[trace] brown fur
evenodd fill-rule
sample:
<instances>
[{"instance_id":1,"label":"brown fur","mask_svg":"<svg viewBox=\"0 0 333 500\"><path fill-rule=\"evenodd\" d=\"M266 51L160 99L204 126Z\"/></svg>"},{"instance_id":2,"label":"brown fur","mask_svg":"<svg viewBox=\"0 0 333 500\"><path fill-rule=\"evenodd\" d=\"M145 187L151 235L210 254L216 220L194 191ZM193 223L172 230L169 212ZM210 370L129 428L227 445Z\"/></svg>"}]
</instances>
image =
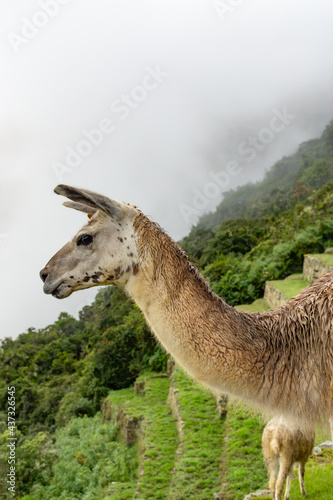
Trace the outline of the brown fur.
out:
<instances>
[{"instance_id":1,"label":"brown fur","mask_svg":"<svg viewBox=\"0 0 333 500\"><path fill-rule=\"evenodd\" d=\"M301 493L305 496L306 492L304 482L305 465L312 451L316 434L312 431L305 433L300 431L299 427L293 427L281 418L273 418L267 425L264 430L262 438L262 444L265 461L269 474L269 487L273 495L273 500L280 500L282 496L283 488L287 478L287 485L284 500L289 500L290 484L291 486L293 463L299 462L299 481Z\"/></svg>"},{"instance_id":2,"label":"brown fur","mask_svg":"<svg viewBox=\"0 0 333 500\"><path fill-rule=\"evenodd\" d=\"M226 391L251 402L270 413L285 414L311 427L320 419L326 420L333 412L332 392L333 360L332 320L333 272L327 273L284 306L265 313L243 313L229 306L219 297L212 292L207 283L190 262L178 245L155 224L141 214L133 221L138 243L139 264L141 281L140 288L147 286L152 290L169 323L178 344L186 351L185 358L190 361L185 368L195 377L217 392ZM159 339L159 334L152 321L152 327ZM166 348L173 354L173 350L165 344ZM195 370L190 369L195 364Z\"/></svg>"}]
</instances>

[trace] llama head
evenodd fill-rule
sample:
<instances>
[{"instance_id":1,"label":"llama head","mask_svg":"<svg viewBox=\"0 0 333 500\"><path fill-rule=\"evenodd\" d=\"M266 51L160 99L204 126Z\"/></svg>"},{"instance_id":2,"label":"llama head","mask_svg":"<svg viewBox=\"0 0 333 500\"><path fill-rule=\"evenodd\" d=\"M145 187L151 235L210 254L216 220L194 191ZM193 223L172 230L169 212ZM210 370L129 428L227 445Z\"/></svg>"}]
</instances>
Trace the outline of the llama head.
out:
<instances>
[{"instance_id":1,"label":"llama head","mask_svg":"<svg viewBox=\"0 0 333 500\"><path fill-rule=\"evenodd\" d=\"M68 296L74 291L94 286L111 284L120 285L125 285L131 275L136 274L138 269L137 258L137 251L134 233L133 222L138 213L135 208L90 191L79 189L64 185L60 185L55 188L56 193L65 196L71 200L64 203L65 206L87 213L89 218L88 223L78 232L76 236L57 252L40 272L40 276L44 284L44 292L58 298L64 298Z\"/></svg>"}]
</instances>

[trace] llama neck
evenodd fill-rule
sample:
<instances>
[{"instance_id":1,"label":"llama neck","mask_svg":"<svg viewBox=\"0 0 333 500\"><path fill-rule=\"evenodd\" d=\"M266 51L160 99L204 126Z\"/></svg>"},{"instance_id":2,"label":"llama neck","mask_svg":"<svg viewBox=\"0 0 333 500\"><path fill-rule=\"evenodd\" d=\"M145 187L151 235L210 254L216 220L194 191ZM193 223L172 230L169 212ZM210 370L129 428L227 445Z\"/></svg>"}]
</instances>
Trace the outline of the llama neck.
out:
<instances>
[{"instance_id":1,"label":"llama neck","mask_svg":"<svg viewBox=\"0 0 333 500\"><path fill-rule=\"evenodd\" d=\"M223 391L232 392L241 397L245 391L249 393L252 367L259 352L262 357L262 338L255 330L253 321L229 306L213 293L205 281L191 264L177 244L156 225L140 214L135 223L139 253L139 273L131 278L125 288L142 310L148 323L156 336L165 348L187 372L217 393ZM258 387L258 379L253 382L256 391Z\"/></svg>"},{"instance_id":2,"label":"llama neck","mask_svg":"<svg viewBox=\"0 0 333 500\"><path fill-rule=\"evenodd\" d=\"M126 286L127 291L142 310L149 325L163 346L192 377L207 386L216 395L225 392L247 401L270 414L286 415L304 426L311 426L325 414L331 415L333 411L332 388L332 368L325 353L332 352L331 327L330 321L333 297L325 292L327 286L326 279L319 280L283 308L259 314L243 313L227 305L222 299L215 295L175 242L158 227L143 215L139 215L134 223L138 252L138 272L130 278Z\"/></svg>"}]
</instances>

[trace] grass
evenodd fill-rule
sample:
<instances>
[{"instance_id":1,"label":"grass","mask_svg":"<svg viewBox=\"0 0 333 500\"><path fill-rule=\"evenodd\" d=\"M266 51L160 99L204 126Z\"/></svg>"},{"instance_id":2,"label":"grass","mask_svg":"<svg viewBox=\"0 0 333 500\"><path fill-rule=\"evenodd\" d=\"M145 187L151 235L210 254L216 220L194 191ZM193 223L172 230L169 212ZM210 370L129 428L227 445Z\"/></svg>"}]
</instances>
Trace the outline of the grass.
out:
<instances>
[{"instance_id":1,"label":"grass","mask_svg":"<svg viewBox=\"0 0 333 500\"><path fill-rule=\"evenodd\" d=\"M133 389L111 392L109 397L115 410L122 408L129 416L145 415L143 433L139 445L141 452L141 472L139 483L120 483L109 485L107 498L118 500L136 499L141 500L155 499L176 500L186 500L190 498L201 500L212 499L214 494L223 491L223 498L230 500L241 500L249 493L267 487L268 478L261 450L261 436L265 424L259 416L242 405L235 402L229 403L227 420L220 420L216 410L215 398L187 377L178 367L173 374L173 382L178 402L179 414L182 422L181 443L177 439L175 422L166 403L170 382L168 378L154 378L147 374L145 378L146 384L144 396L134 394ZM306 468L305 481L309 499L328 500L332 498L333 470L333 450L325 450L318 456L311 456ZM298 479L293 479L290 498L301 500L298 483ZM317 433L316 444L330 438L325 430Z\"/></svg>"},{"instance_id":2,"label":"grass","mask_svg":"<svg viewBox=\"0 0 333 500\"><path fill-rule=\"evenodd\" d=\"M265 489L268 485L268 478L261 449L261 436L265 424L260 416L250 411L239 403L230 403L227 422L227 434L225 454L226 465L226 471L224 479L224 498L230 500L241 500L246 495L259 489ZM322 453L318 456L312 454L306 466L305 477L305 484L308 495L306 500L332 500L333 472L333 450L322 449ZM296 467L290 495L293 500L300 500L305 498L300 494ZM328 430L318 430L315 442L317 444L330 439L330 434ZM259 497L263 500L267 497ZM271 495L267 499L271 500Z\"/></svg>"},{"instance_id":3,"label":"grass","mask_svg":"<svg viewBox=\"0 0 333 500\"><path fill-rule=\"evenodd\" d=\"M305 473L305 486L307 493L307 500L317 499L318 500L332 500L333 470L333 450L323 449L322 453L318 456L311 456L306 466ZM294 479L292 482L290 494L291 498L296 500L305 499L300 493L299 488L298 479Z\"/></svg>"},{"instance_id":4,"label":"grass","mask_svg":"<svg viewBox=\"0 0 333 500\"><path fill-rule=\"evenodd\" d=\"M179 405L179 410L182 423L181 443L169 493L168 500L186 500L190 499L204 500L213 498L213 494L221 491L222 458L225 434L225 420L221 420L217 411L215 398L205 390L189 379L180 368L176 368L173 375L173 382L177 390L176 394Z\"/></svg>"},{"instance_id":5,"label":"grass","mask_svg":"<svg viewBox=\"0 0 333 500\"><path fill-rule=\"evenodd\" d=\"M271 284L280 291L281 291L284 296L288 300L297 295L300 291L309 286L309 282L303 278L303 274L294 274L289 276L283 280L270 281L269 283Z\"/></svg>"},{"instance_id":6,"label":"grass","mask_svg":"<svg viewBox=\"0 0 333 500\"><path fill-rule=\"evenodd\" d=\"M178 437L175 422L167 402L170 380L149 374L145 375L145 395L134 394L133 389L113 391L108 396L114 412L122 410L130 417L144 416L142 434L139 440L139 450L141 450L139 477L137 484L119 483L110 486L108 498L115 500L135 499L140 500L158 499L185 500L192 498L203 500L213 498L213 493L221 491L221 470L225 431L225 421L221 421L217 412L215 397L189 379L180 368L176 368L173 377L173 384L177 397L182 424L181 443Z\"/></svg>"},{"instance_id":7,"label":"grass","mask_svg":"<svg viewBox=\"0 0 333 500\"><path fill-rule=\"evenodd\" d=\"M112 391L108 397L114 410L122 409L129 417L143 417L142 432L139 442L140 458L140 470L138 471L139 481L134 484L115 485L112 492L108 498L115 500L134 498L142 500L155 499L165 499L169 488L170 479L175 460L175 453L178 446L178 438L174 419L167 403L170 384L169 378L150 374L143 377L145 381L145 390L144 395L134 394L133 389L127 389L119 391Z\"/></svg>"},{"instance_id":8,"label":"grass","mask_svg":"<svg viewBox=\"0 0 333 500\"><path fill-rule=\"evenodd\" d=\"M224 481L224 498L232 500L240 500L247 494L263 488L267 485L267 474L263 459L261 448L261 438L263 429L265 425L261 419L255 414L250 412L239 403L231 403L229 407L227 423L227 435L225 457L227 465Z\"/></svg>"},{"instance_id":9,"label":"grass","mask_svg":"<svg viewBox=\"0 0 333 500\"><path fill-rule=\"evenodd\" d=\"M320 456L311 455L306 465L304 482L307 494L306 496L307 500L332 500L333 468L333 450L324 449ZM298 477L298 466L294 464L293 477L290 492L290 497L294 500L304 500L305 497L300 493ZM260 497L261 500L271 500L271 496L267 497Z\"/></svg>"},{"instance_id":10,"label":"grass","mask_svg":"<svg viewBox=\"0 0 333 500\"><path fill-rule=\"evenodd\" d=\"M170 382L169 378L146 378L145 400L149 409L154 408L154 411L147 411L145 421L144 450L141 476L138 489L138 498L146 500L149 499L165 499L168 492L171 474L174 466L176 450L178 446L178 437L173 416L167 402L169 392Z\"/></svg>"}]
</instances>

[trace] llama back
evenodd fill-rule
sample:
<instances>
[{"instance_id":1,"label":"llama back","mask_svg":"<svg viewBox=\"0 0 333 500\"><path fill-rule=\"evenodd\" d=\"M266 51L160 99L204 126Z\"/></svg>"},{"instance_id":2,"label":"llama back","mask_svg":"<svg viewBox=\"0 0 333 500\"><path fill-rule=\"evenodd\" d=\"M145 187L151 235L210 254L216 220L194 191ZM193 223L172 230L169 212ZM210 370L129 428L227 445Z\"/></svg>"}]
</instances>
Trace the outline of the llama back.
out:
<instances>
[{"instance_id":1,"label":"llama back","mask_svg":"<svg viewBox=\"0 0 333 500\"><path fill-rule=\"evenodd\" d=\"M266 370L265 379L262 390L268 392L274 408L278 401L282 413L287 414L291 421L302 423L304 428L313 428L318 422L325 427L333 412L333 271L330 271L304 290L285 305L270 311L255 314L257 320L261 325L262 335L266 337L268 345L266 351L265 366Z\"/></svg>"}]
</instances>

